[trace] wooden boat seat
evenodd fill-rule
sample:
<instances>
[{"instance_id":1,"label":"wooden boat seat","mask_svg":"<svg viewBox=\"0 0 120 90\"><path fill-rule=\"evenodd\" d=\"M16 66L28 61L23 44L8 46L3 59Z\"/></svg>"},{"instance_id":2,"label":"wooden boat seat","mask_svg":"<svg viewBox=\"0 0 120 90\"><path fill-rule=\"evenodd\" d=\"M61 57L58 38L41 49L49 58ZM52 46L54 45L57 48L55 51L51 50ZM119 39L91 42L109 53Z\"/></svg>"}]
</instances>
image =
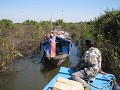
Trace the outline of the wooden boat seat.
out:
<instances>
[{"instance_id":1,"label":"wooden boat seat","mask_svg":"<svg viewBox=\"0 0 120 90\"><path fill-rule=\"evenodd\" d=\"M76 81L70 80L62 77L58 77L58 79L57 80L53 86L53 90L84 90L84 88L81 83L80 83Z\"/></svg>"}]
</instances>

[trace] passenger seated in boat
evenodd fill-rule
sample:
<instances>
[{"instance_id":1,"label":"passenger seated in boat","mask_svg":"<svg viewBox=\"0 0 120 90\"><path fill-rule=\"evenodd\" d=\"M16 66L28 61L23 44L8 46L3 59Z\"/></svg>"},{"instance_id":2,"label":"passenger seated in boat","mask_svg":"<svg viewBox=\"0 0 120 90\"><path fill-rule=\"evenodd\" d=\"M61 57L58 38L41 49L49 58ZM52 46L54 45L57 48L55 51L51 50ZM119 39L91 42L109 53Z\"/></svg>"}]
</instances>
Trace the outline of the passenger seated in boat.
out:
<instances>
[{"instance_id":1,"label":"passenger seated in boat","mask_svg":"<svg viewBox=\"0 0 120 90\"><path fill-rule=\"evenodd\" d=\"M48 39L47 38L45 34L44 37L44 41Z\"/></svg>"},{"instance_id":2,"label":"passenger seated in boat","mask_svg":"<svg viewBox=\"0 0 120 90\"><path fill-rule=\"evenodd\" d=\"M57 35L56 36L63 38L64 38L64 32L62 31L58 31Z\"/></svg>"},{"instance_id":3,"label":"passenger seated in boat","mask_svg":"<svg viewBox=\"0 0 120 90\"><path fill-rule=\"evenodd\" d=\"M57 35L56 36L60 37L60 31L57 31Z\"/></svg>"},{"instance_id":4,"label":"passenger seated in boat","mask_svg":"<svg viewBox=\"0 0 120 90\"><path fill-rule=\"evenodd\" d=\"M64 31L61 31L60 33L60 37L62 38L66 38L64 36Z\"/></svg>"},{"instance_id":5,"label":"passenger seated in boat","mask_svg":"<svg viewBox=\"0 0 120 90\"><path fill-rule=\"evenodd\" d=\"M46 36L46 40L49 40L50 38L50 34L47 34Z\"/></svg>"},{"instance_id":6,"label":"passenger seated in boat","mask_svg":"<svg viewBox=\"0 0 120 90\"><path fill-rule=\"evenodd\" d=\"M50 40L49 38L50 46L50 57L55 57L56 55L56 41L55 43L56 37L52 34L50 34Z\"/></svg>"},{"instance_id":7,"label":"passenger seated in boat","mask_svg":"<svg viewBox=\"0 0 120 90\"><path fill-rule=\"evenodd\" d=\"M77 81L82 83L85 89L86 90L90 90L90 87L88 83L87 82L93 81L93 80L96 76L98 73L107 74L101 70L101 62L102 60L101 53L98 49L94 47L94 40L90 39L86 39L85 41L87 48L88 46L88 51L86 51L84 55L82 57L82 62L78 64L74 67L71 68L76 70L78 71L72 74L72 79L76 80Z\"/></svg>"},{"instance_id":8,"label":"passenger seated in boat","mask_svg":"<svg viewBox=\"0 0 120 90\"><path fill-rule=\"evenodd\" d=\"M56 54L59 55L62 51L62 45L61 41L57 41L56 44Z\"/></svg>"},{"instance_id":9,"label":"passenger seated in boat","mask_svg":"<svg viewBox=\"0 0 120 90\"><path fill-rule=\"evenodd\" d=\"M49 40L50 36L46 35L44 35L44 41L48 41Z\"/></svg>"}]
</instances>

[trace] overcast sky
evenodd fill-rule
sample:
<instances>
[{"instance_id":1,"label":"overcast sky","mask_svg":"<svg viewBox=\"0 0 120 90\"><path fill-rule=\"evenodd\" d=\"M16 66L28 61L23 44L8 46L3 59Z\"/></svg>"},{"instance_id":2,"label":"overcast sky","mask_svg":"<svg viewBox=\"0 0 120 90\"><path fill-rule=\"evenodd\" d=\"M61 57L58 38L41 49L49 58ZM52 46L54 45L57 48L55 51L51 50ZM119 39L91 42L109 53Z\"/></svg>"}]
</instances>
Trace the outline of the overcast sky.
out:
<instances>
[{"instance_id":1,"label":"overcast sky","mask_svg":"<svg viewBox=\"0 0 120 90\"><path fill-rule=\"evenodd\" d=\"M107 8L110 10L115 9L120 9L120 0L0 0L0 20L3 19L9 19L13 21L14 22L22 22L28 19L38 21L43 21L50 20L52 17L52 21L58 20L63 18L64 22L73 22L88 21L94 19L94 18L99 16L105 12L103 11L108 9Z\"/></svg>"}]
</instances>

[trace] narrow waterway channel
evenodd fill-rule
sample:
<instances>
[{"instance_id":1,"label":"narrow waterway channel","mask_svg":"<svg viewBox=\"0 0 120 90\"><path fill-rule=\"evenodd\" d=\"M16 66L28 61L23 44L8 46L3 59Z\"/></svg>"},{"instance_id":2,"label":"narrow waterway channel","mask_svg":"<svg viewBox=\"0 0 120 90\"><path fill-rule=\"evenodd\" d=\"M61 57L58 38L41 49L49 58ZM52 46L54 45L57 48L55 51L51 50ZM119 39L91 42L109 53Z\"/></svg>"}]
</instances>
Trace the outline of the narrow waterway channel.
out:
<instances>
[{"instance_id":1,"label":"narrow waterway channel","mask_svg":"<svg viewBox=\"0 0 120 90\"><path fill-rule=\"evenodd\" d=\"M2 86L0 90L42 90L45 86L58 72L60 68L60 67L65 66L63 67L68 67L73 66L77 64L80 58L79 54L80 52L77 47L76 47L73 42L71 50L71 52L69 56L66 61L63 62L60 66L56 67L49 66L49 67L40 63L36 63L36 61L35 61L31 58L26 58L18 60L15 64L15 66L14 64L16 70L18 71L14 77L11 77L9 78L7 83Z\"/></svg>"}]
</instances>

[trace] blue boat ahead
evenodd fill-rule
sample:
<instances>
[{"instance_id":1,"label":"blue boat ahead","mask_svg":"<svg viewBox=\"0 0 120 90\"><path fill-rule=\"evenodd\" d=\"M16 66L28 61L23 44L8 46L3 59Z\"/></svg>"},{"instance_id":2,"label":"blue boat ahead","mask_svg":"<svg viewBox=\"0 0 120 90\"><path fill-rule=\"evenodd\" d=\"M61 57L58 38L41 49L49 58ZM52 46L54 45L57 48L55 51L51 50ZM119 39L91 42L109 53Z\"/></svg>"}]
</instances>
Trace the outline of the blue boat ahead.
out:
<instances>
[{"instance_id":1,"label":"blue boat ahead","mask_svg":"<svg viewBox=\"0 0 120 90\"><path fill-rule=\"evenodd\" d=\"M115 82L114 78L115 80L115 76L112 74L106 74L104 75L99 73L96 77L95 79L91 84L90 82L91 88L91 90L118 90L116 86ZM58 74L45 86L43 90L52 90L52 88L54 84L58 78L58 77L62 77L65 78L70 79L72 73L75 72L75 71L69 68L63 67L61 67Z\"/></svg>"},{"instance_id":2,"label":"blue boat ahead","mask_svg":"<svg viewBox=\"0 0 120 90\"><path fill-rule=\"evenodd\" d=\"M41 48L44 53L43 60L44 58L44 61L48 63L49 62L55 65L55 66L59 66L63 61L65 61L68 56L69 56L71 47L71 41L69 39L63 38L56 36L56 43L57 41L56 46L56 56L51 58L50 55L50 47L51 49L50 44L48 40L42 42L41 44Z\"/></svg>"}]
</instances>

